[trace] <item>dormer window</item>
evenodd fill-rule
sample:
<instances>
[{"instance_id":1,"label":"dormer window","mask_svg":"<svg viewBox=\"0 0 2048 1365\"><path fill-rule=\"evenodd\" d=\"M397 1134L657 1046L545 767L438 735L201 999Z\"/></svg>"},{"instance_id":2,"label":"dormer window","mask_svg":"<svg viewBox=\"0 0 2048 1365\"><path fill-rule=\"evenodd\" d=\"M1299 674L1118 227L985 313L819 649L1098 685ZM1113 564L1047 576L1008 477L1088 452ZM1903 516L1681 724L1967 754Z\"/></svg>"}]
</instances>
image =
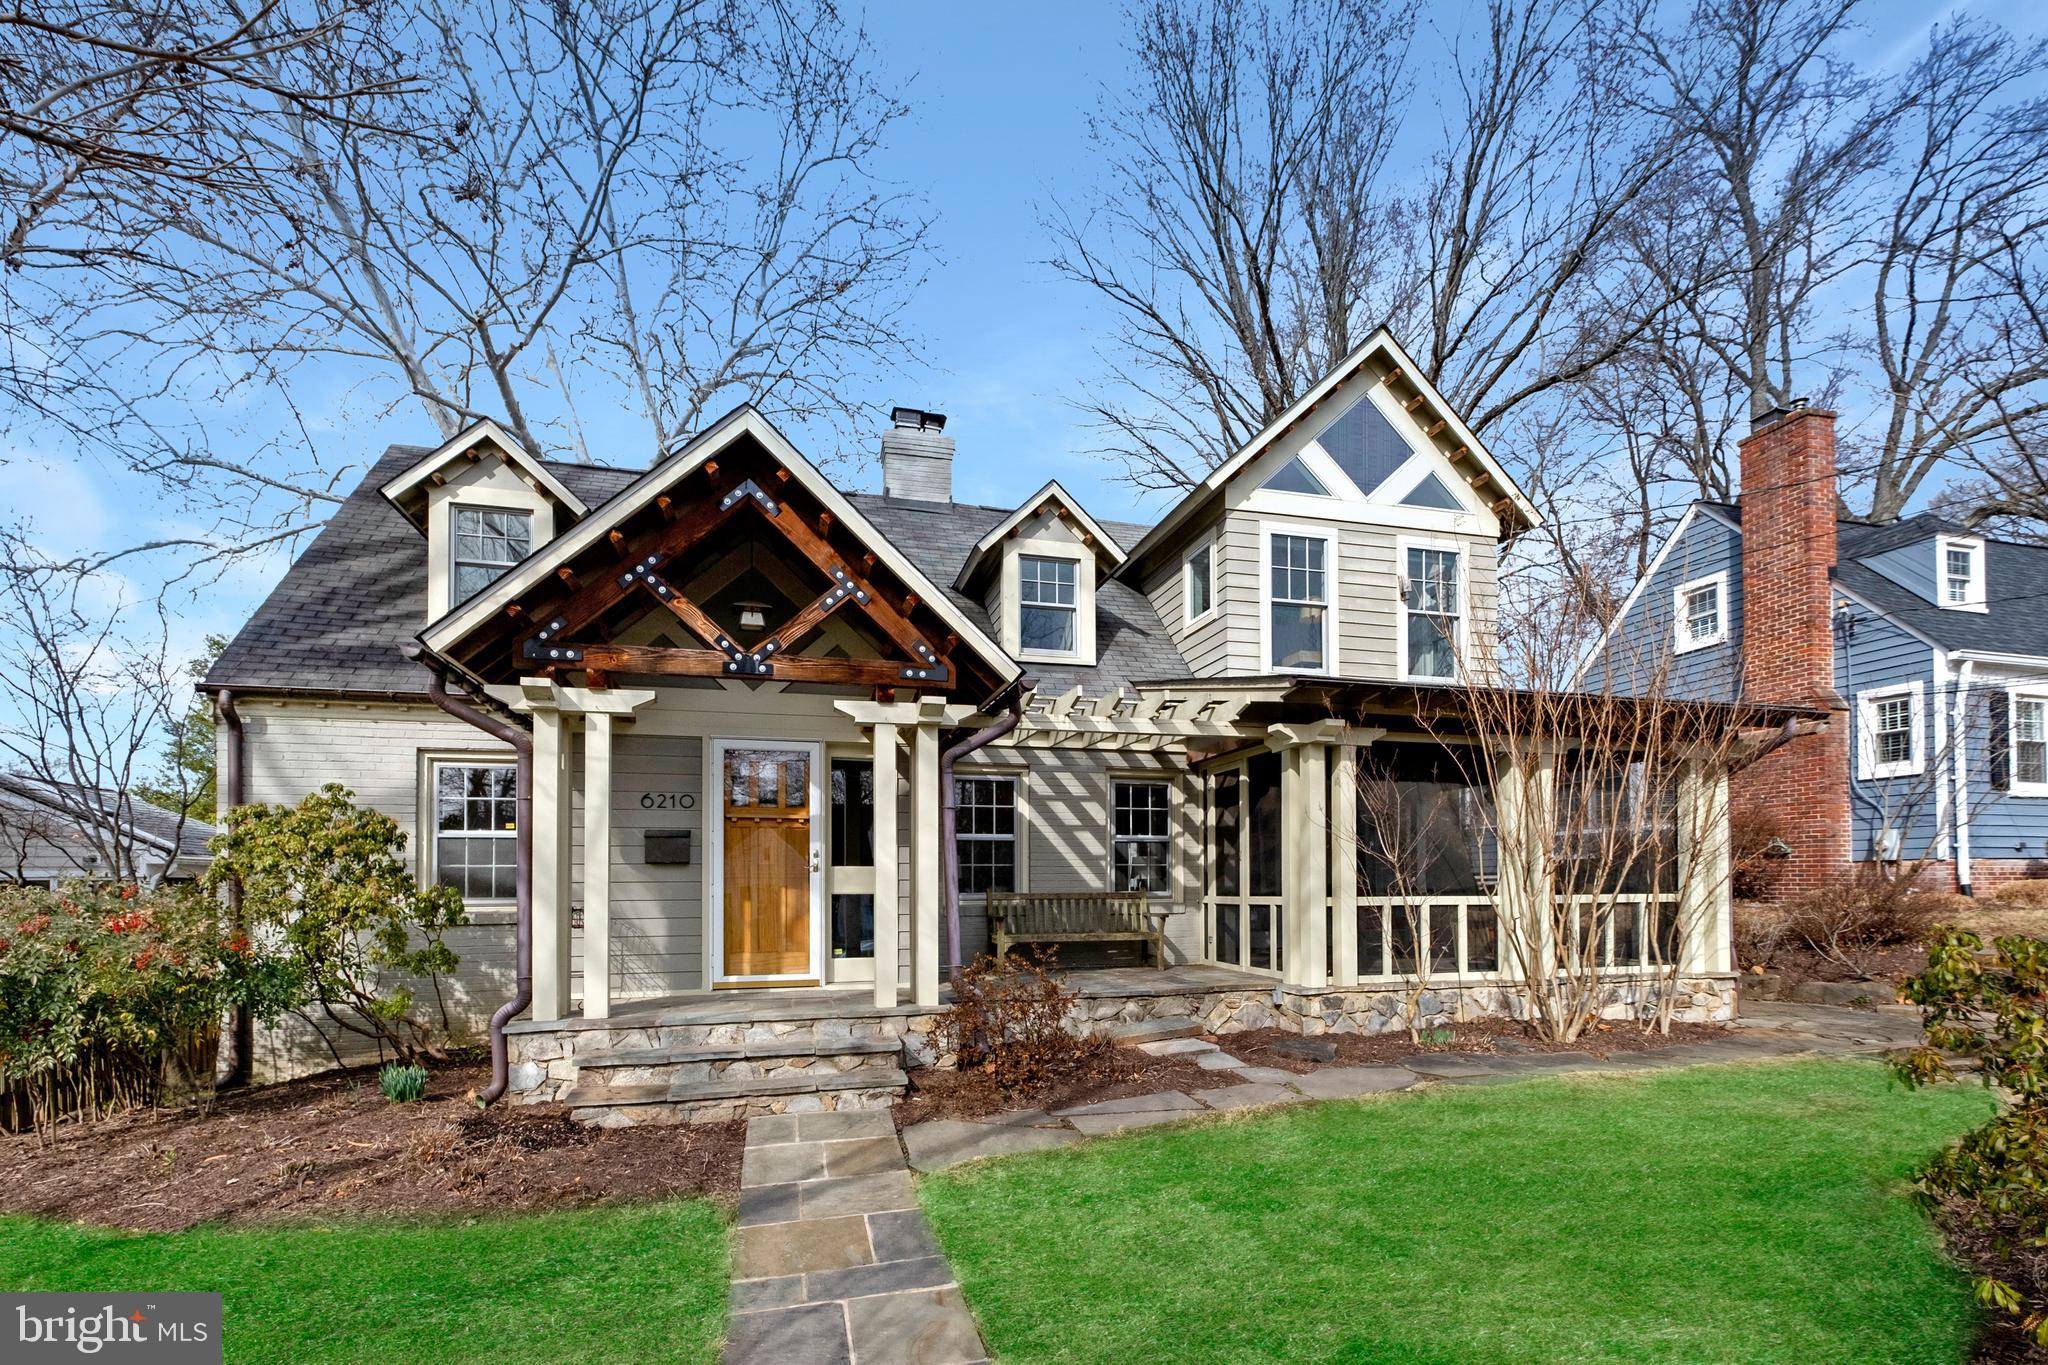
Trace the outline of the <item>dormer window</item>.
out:
<instances>
[{"instance_id":1,"label":"dormer window","mask_svg":"<svg viewBox=\"0 0 2048 1365\"><path fill-rule=\"evenodd\" d=\"M1184 598L1185 622L1191 624L1208 616L1215 606L1213 592L1214 546L1205 544L1191 553L1184 562Z\"/></svg>"},{"instance_id":2,"label":"dormer window","mask_svg":"<svg viewBox=\"0 0 2048 1365\"><path fill-rule=\"evenodd\" d=\"M532 517L528 511L456 505L452 510L451 608L468 600L528 556L532 548Z\"/></svg>"},{"instance_id":3,"label":"dormer window","mask_svg":"<svg viewBox=\"0 0 2048 1365\"><path fill-rule=\"evenodd\" d=\"M1077 651L1079 603L1079 563L1073 560L1022 554L1018 564L1019 649L1027 653L1070 655Z\"/></svg>"},{"instance_id":4,"label":"dormer window","mask_svg":"<svg viewBox=\"0 0 2048 1365\"><path fill-rule=\"evenodd\" d=\"M1674 592L1674 651L1679 654L1720 644L1728 638L1727 575L1725 571L1681 584Z\"/></svg>"},{"instance_id":5,"label":"dormer window","mask_svg":"<svg viewBox=\"0 0 2048 1365\"><path fill-rule=\"evenodd\" d=\"M1984 553L1982 543L1974 539L1938 537L1938 602L1944 609L1985 610Z\"/></svg>"}]
</instances>

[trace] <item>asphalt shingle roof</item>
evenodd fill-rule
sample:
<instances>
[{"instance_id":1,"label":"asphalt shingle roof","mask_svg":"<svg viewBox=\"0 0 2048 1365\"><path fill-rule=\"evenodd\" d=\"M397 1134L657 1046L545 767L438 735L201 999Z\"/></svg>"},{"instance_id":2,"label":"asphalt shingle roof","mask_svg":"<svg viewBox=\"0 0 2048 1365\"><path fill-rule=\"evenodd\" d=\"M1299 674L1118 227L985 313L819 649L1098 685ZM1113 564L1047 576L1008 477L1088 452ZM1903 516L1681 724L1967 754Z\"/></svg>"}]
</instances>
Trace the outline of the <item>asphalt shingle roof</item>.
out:
<instances>
[{"instance_id":1,"label":"asphalt shingle roof","mask_svg":"<svg viewBox=\"0 0 2048 1365\"><path fill-rule=\"evenodd\" d=\"M1956 522L1931 512L1881 524L1844 520L1837 523L1837 562L1833 580L1876 610L1947 649L2048 657L2048 546L1985 538L1986 612L1954 610L1941 607L1861 562L1889 550L1930 540L1938 534L1972 534ZM1725 503L1708 504L1715 512L1740 527L1740 509Z\"/></svg>"},{"instance_id":2,"label":"asphalt shingle roof","mask_svg":"<svg viewBox=\"0 0 2048 1365\"><path fill-rule=\"evenodd\" d=\"M167 850L176 840L178 858L208 858L207 842L216 831L213 825L190 817L181 818L176 814L132 795L126 803L127 822L141 838ZM52 782L22 773L0 774L0 790L60 813L95 805L109 813L118 813L122 803L118 792L69 783Z\"/></svg>"},{"instance_id":3,"label":"asphalt shingle roof","mask_svg":"<svg viewBox=\"0 0 2048 1365\"><path fill-rule=\"evenodd\" d=\"M419 446L390 447L245 624L207 674L203 687L256 691L413 697L424 694L428 674L399 651L426 623L426 540L378 491L384 483L432 451ZM1098 664L1094 669L1045 665L1026 668L1047 692L1062 692L1078 684L1095 694L1133 679L1181 675L1187 668L1145 596L1119 581L1098 588ZM949 585L977 540L1015 509L891 500L872 493L846 495L897 548L940 584L957 607L994 636L983 604L955 591ZM600 506L645 472L548 461L546 466L598 515ZM1104 521L1103 527L1125 545L1136 544L1148 527Z\"/></svg>"}]
</instances>

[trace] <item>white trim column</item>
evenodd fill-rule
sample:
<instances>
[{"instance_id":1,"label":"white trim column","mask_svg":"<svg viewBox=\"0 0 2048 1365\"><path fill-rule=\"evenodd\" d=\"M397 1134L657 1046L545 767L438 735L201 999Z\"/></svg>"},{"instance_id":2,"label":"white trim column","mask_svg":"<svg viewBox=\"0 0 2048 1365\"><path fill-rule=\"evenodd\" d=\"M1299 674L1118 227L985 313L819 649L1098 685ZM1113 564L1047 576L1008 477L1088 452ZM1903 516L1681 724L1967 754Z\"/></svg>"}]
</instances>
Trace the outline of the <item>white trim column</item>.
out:
<instances>
[{"instance_id":1,"label":"white trim column","mask_svg":"<svg viewBox=\"0 0 2048 1365\"><path fill-rule=\"evenodd\" d=\"M1305 989L1320 990L1329 985L1327 919L1328 853L1327 745L1313 742L1291 745L1283 752L1282 791L1282 830L1283 982Z\"/></svg>"},{"instance_id":2,"label":"white trim column","mask_svg":"<svg viewBox=\"0 0 2048 1365\"><path fill-rule=\"evenodd\" d=\"M1525 749L1500 754L1495 762L1497 780L1494 798L1498 854L1495 900L1498 931L1501 937L1501 974L1515 979L1549 981L1556 975L1556 945L1550 933L1552 883L1548 842L1554 831L1554 754L1545 746L1534 752Z\"/></svg>"},{"instance_id":3,"label":"white trim column","mask_svg":"<svg viewBox=\"0 0 2048 1365\"><path fill-rule=\"evenodd\" d=\"M1354 987L1358 981L1357 907L1357 875L1359 852L1356 827L1359 745L1344 742L1334 747L1330 792L1330 862L1333 887L1332 953L1335 965L1331 983L1338 987Z\"/></svg>"},{"instance_id":4,"label":"white trim column","mask_svg":"<svg viewBox=\"0 0 2048 1365\"><path fill-rule=\"evenodd\" d=\"M911 968L912 999L919 1007L937 1007L939 997L939 965L941 937L939 771L938 729L934 723L920 723L912 730L910 776L910 836L912 937Z\"/></svg>"},{"instance_id":5,"label":"white trim column","mask_svg":"<svg viewBox=\"0 0 2048 1365\"><path fill-rule=\"evenodd\" d=\"M894 1008L898 1003L898 970L900 946L899 900L900 852L898 821L898 725L879 722L873 726L873 777L874 805L872 827L874 870L873 886L874 1002L878 1008Z\"/></svg>"},{"instance_id":6,"label":"white trim column","mask_svg":"<svg viewBox=\"0 0 2048 1365\"><path fill-rule=\"evenodd\" d=\"M533 802L531 911L533 923L533 982L532 1019L545 1021L565 1018L570 1000L571 942L570 899L570 747L561 712L551 707L533 710Z\"/></svg>"},{"instance_id":7,"label":"white trim column","mask_svg":"<svg viewBox=\"0 0 2048 1365\"><path fill-rule=\"evenodd\" d=\"M1732 869L1729 822L1729 781L1725 769L1694 757L1681 770L1678 787L1679 925L1684 936L1681 971L1732 972Z\"/></svg>"},{"instance_id":8,"label":"white trim column","mask_svg":"<svg viewBox=\"0 0 2048 1365\"><path fill-rule=\"evenodd\" d=\"M588 1019L608 1019L610 1000L610 961L609 902L611 879L612 716L597 712L584 717L583 822L584 877L583 1016Z\"/></svg>"}]
</instances>

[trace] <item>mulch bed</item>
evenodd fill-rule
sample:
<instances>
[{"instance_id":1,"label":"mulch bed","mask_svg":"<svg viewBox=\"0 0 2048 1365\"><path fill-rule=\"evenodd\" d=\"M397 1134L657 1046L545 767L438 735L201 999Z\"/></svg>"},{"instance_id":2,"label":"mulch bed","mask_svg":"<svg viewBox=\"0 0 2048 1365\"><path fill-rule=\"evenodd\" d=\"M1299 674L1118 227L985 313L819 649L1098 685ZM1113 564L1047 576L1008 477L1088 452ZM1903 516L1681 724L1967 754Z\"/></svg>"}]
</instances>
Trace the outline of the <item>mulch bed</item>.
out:
<instances>
[{"instance_id":1,"label":"mulch bed","mask_svg":"<svg viewBox=\"0 0 2048 1365\"><path fill-rule=\"evenodd\" d=\"M1572 1044L1544 1041L1520 1024L1509 1020L1482 1020L1454 1025L1450 1042L1417 1044L1404 1029L1373 1035L1351 1034L1318 1034L1313 1041L1331 1043L1336 1049L1335 1065L1385 1065L1421 1053L1498 1054L1573 1051L1599 1056L1722 1039L1730 1035L1725 1026L1674 1023L1668 1034L1648 1033L1635 1024L1597 1023ZM1275 1028L1233 1033L1215 1038L1221 1047L1248 1063L1300 1072L1313 1071L1320 1063L1273 1049L1285 1041L1301 1042L1301 1035Z\"/></svg>"},{"instance_id":2,"label":"mulch bed","mask_svg":"<svg viewBox=\"0 0 2048 1365\"><path fill-rule=\"evenodd\" d=\"M1779 975L1787 986L1803 982L1871 981L1873 1001L1890 1004L1897 984L1923 972L1927 964L1926 948L1919 944L1904 944L1865 950L1856 954L1860 971L1801 946L1784 946L1773 954L1766 970Z\"/></svg>"},{"instance_id":3,"label":"mulch bed","mask_svg":"<svg viewBox=\"0 0 2048 1365\"><path fill-rule=\"evenodd\" d=\"M1179 1056L1155 1057L1131 1047L1106 1046L1089 1056L1075 1072L1049 1084L1024 1090L1002 1090L984 1071L913 1071L907 1097L893 1108L899 1129L934 1119L970 1120L1020 1108L1051 1110L1170 1090L1191 1091L1243 1083L1234 1071L1208 1071Z\"/></svg>"},{"instance_id":4,"label":"mulch bed","mask_svg":"<svg viewBox=\"0 0 2048 1365\"><path fill-rule=\"evenodd\" d=\"M173 1231L208 1222L245 1223L360 1215L495 1214L696 1195L736 1200L743 1122L602 1130L573 1123L561 1107L497 1105L480 1112L469 1095L489 1082L488 1063L469 1059L432 1065L426 1097L416 1103L386 1102L369 1067L221 1095L209 1108L137 1113L92 1126L63 1125L47 1147L30 1135L0 1137L0 1210L147 1231Z\"/></svg>"},{"instance_id":5,"label":"mulch bed","mask_svg":"<svg viewBox=\"0 0 2048 1365\"><path fill-rule=\"evenodd\" d=\"M1973 1222L1969 1204L1946 1198L1933 1211L1949 1255L1969 1273L1991 1275L2014 1285L2033 1309L2048 1309L2048 1250L2027 1247L2020 1238L2001 1240L1996 1231ZM2035 1343L2031 1335L2004 1313L1987 1311L1971 1361L1973 1365L2048 1365L2048 1350Z\"/></svg>"}]
</instances>

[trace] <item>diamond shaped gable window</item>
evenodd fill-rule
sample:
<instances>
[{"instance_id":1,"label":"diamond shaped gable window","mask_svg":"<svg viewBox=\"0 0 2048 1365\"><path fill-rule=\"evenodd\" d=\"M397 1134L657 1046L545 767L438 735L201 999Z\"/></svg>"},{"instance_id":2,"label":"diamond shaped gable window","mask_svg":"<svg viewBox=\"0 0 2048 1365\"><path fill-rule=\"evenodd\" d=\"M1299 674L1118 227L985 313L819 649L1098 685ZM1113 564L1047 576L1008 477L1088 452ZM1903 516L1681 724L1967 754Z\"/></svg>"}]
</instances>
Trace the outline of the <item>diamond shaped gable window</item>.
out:
<instances>
[{"instance_id":1,"label":"diamond shaped gable window","mask_svg":"<svg viewBox=\"0 0 2048 1365\"><path fill-rule=\"evenodd\" d=\"M1283 465L1261 485L1263 489L1322 497L1332 495L1297 456Z\"/></svg>"},{"instance_id":2,"label":"diamond shaped gable window","mask_svg":"<svg viewBox=\"0 0 2048 1365\"><path fill-rule=\"evenodd\" d=\"M1401 500L1402 505L1455 511L1464 509L1455 495L1435 473L1428 473Z\"/></svg>"},{"instance_id":3,"label":"diamond shaped gable window","mask_svg":"<svg viewBox=\"0 0 2048 1365\"><path fill-rule=\"evenodd\" d=\"M1316 441L1361 492L1369 496L1415 453L1371 399L1361 396L1316 437Z\"/></svg>"}]
</instances>

